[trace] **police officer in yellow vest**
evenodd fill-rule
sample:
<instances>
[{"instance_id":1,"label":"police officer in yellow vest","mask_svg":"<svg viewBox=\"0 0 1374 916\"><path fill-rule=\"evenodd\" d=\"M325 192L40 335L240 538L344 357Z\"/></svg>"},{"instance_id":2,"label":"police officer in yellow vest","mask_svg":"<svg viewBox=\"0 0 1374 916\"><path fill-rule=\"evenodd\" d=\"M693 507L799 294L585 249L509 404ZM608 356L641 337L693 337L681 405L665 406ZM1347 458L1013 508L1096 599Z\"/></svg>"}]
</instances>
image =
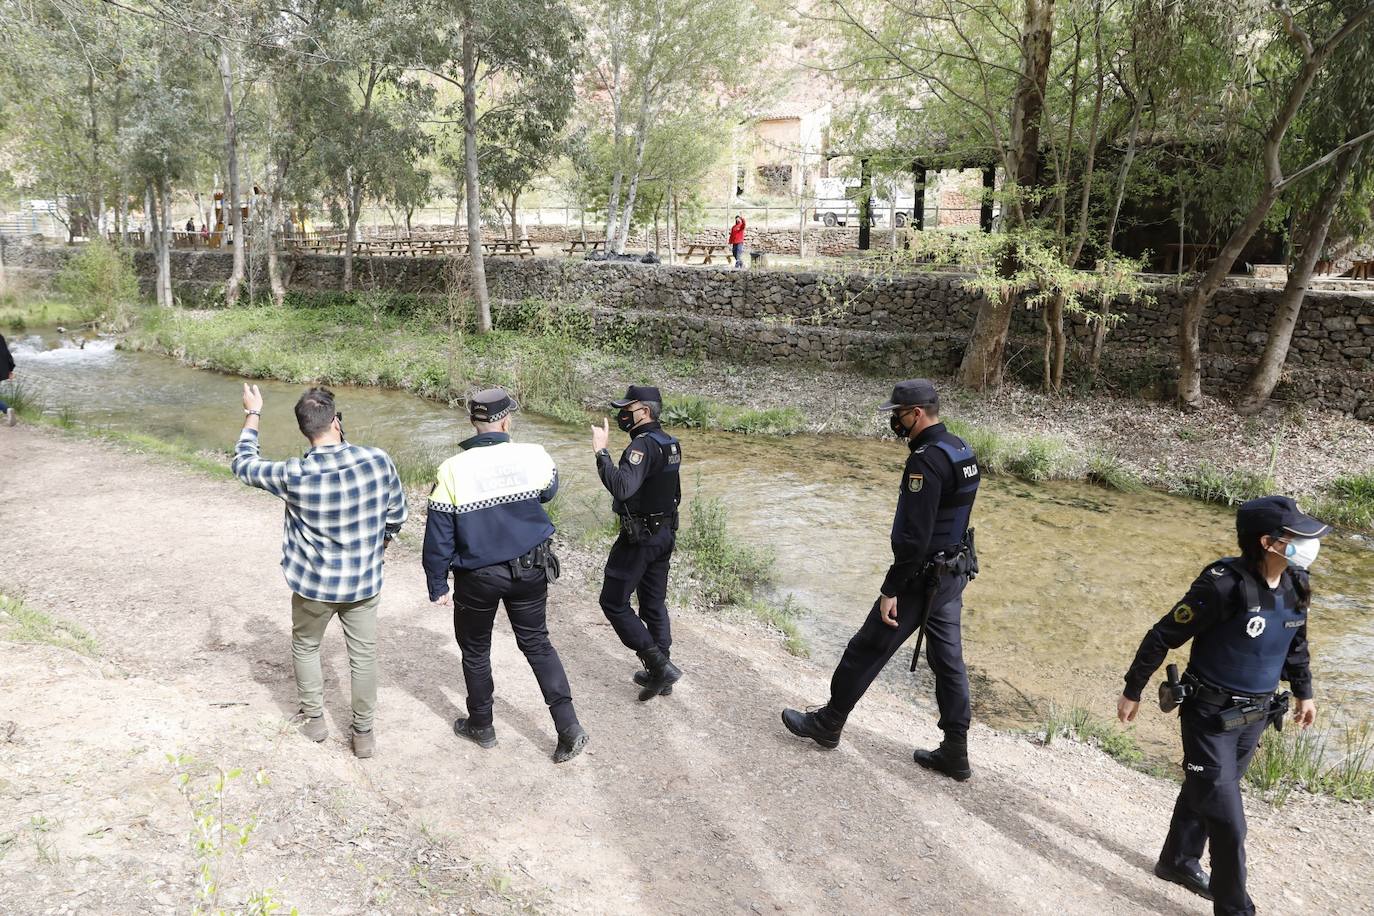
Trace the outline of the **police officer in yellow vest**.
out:
<instances>
[{"instance_id":1,"label":"police officer in yellow vest","mask_svg":"<svg viewBox=\"0 0 1374 916\"><path fill-rule=\"evenodd\" d=\"M1245 822L1240 785L1265 728L1271 723L1281 728L1289 694L1275 694L1280 680L1288 680L1297 703L1295 722L1304 729L1316 719L1307 636L1310 588L1307 570L1330 527L1301 512L1292 498L1272 496L1247 501L1238 510L1236 523L1240 556L1219 559L1200 574L1182 600L1144 636L1127 675L1117 714L1124 724L1135 719L1146 684L1170 651L1192 639L1191 657L1181 680L1173 666L1160 691L1161 708L1169 711L1179 704L1184 755L1184 780L1154 874L1212 900L1217 916L1250 916L1256 909L1246 891ZM1204 846L1210 846L1211 876L1200 867Z\"/></svg>"}]
</instances>

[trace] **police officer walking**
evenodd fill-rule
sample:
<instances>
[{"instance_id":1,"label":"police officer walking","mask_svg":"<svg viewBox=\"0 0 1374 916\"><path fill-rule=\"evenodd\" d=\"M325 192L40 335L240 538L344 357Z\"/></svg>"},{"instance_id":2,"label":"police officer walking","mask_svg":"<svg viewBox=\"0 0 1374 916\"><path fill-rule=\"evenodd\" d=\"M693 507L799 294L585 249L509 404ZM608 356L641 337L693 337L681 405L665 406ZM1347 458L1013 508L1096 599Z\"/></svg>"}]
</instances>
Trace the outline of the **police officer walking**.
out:
<instances>
[{"instance_id":1,"label":"police officer walking","mask_svg":"<svg viewBox=\"0 0 1374 916\"><path fill-rule=\"evenodd\" d=\"M491 388L475 394L469 402L470 419L478 434L460 443L462 451L441 464L429 499L423 558L430 600L439 606L452 604L467 693L468 716L454 721L454 733L487 749L497 744L492 711L494 689L489 656L497 605L504 602L518 646L530 665L549 708L558 736L553 760L559 764L579 755L590 738L577 719L564 667L549 638L546 623L547 585L558 576L558 563L550 542L555 529L542 505L554 498L558 487L557 467L542 446L510 441L511 414L519 405L501 388ZM452 595L447 580L453 571Z\"/></svg>"},{"instance_id":2,"label":"police officer walking","mask_svg":"<svg viewBox=\"0 0 1374 916\"><path fill-rule=\"evenodd\" d=\"M637 653L645 669L634 674L641 701L672 694L672 686L683 674L670 659L671 629L666 599L671 556L674 548L681 494L680 480L681 446L658 422L663 400L657 387L630 385L623 399L610 401L618 409L617 426L632 436L617 465L608 453L609 423L592 427L592 443L600 479L613 496L613 510L619 518L620 531L608 558L599 604L624 645ZM631 595L638 597L638 615L630 606Z\"/></svg>"},{"instance_id":3,"label":"police officer walking","mask_svg":"<svg viewBox=\"0 0 1374 916\"><path fill-rule=\"evenodd\" d=\"M933 673L943 741L935 751L915 750L915 763L961 781L972 775L967 755L967 734L971 719L970 693L962 652L960 620L964 587L978 570L969 523L981 476L973 450L939 421L938 393L930 380L916 379L899 383L881 411L891 411L890 426L899 438L909 440L909 454L902 474L891 538L894 559L866 621L848 644L832 678L829 702L813 711L783 710L782 719L786 729L830 749L836 747L848 715L893 655L912 634L922 630L928 643L927 660Z\"/></svg>"},{"instance_id":4,"label":"police officer walking","mask_svg":"<svg viewBox=\"0 0 1374 916\"><path fill-rule=\"evenodd\" d=\"M1193 640L1187 671L1180 681L1173 666L1160 691L1161 708L1168 711L1179 704L1184 755L1184 780L1154 874L1214 901L1215 915L1248 916L1256 911L1246 891L1245 821L1240 785L1263 731L1271 721L1279 728L1288 709L1288 693L1275 695L1280 680L1287 680L1298 702L1294 720L1305 729L1315 720L1307 634L1310 588L1307 570L1330 527L1302 513L1291 498L1272 496L1247 501L1238 510L1236 523L1240 556L1220 559L1201 573L1182 600L1146 634L1127 673L1117 715L1124 724L1136 718L1144 688L1169 651ZM1204 873L1199 860L1209 843L1213 874Z\"/></svg>"}]
</instances>

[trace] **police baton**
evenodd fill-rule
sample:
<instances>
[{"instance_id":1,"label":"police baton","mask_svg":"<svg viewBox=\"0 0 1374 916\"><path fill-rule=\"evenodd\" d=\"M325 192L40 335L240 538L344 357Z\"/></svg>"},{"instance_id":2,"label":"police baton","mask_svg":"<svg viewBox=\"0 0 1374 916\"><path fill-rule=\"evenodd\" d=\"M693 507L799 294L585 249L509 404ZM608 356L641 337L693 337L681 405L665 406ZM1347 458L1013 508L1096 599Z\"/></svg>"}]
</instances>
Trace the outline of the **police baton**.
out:
<instances>
[{"instance_id":1,"label":"police baton","mask_svg":"<svg viewBox=\"0 0 1374 916\"><path fill-rule=\"evenodd\" d=\"M916 633L917 638L909 671L916 671L924 636L924 632L930 610L939 582L939 574L932 569L927 573L928 581L924 596L923 605Z\"/></svg>"}]
</instances>

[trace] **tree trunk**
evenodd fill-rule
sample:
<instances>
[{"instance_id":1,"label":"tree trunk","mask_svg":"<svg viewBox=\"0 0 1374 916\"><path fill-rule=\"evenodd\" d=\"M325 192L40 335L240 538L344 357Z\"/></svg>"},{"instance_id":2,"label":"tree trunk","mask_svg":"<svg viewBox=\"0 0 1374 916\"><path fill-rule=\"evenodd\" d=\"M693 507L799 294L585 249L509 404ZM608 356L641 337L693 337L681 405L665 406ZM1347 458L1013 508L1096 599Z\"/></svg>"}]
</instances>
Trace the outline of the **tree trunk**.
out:
<instances>
[{"instance_id":1,"label":"tree trunk","mask_svg":"<svg viewBox=\"0 0 1374 916\"><path fill-rule=\"evenodd\" d=\"M1056 394L1061 391L1067 344L1064 323L1065 294L1060 292L1052 296L1043 308L1042 320L1045 330L1043 350L1042 381L1044 391L1049 394Z\"/></svg>"},{"instance_id":2,"label":"tree trunk","mask_svg":"<svg viewBox=\"0 0 1374 916\"><path fill-rule=\"evenodd\" d=\"M1128 176L1136 155L1140 123L1144 108L1143 95L1138 94L1133 100L1133 110L1128 142L1117 179L1113 207L1106 229L1104 243L1104 256L1110 256L1113 250L1114 238L1125 194ZM1108 330L1108 321L1111 300L1104 295L1099 304L1099 316L1095 325L1089 360L1090 374L1097 379Z\"/></svg>"},{"instance_id":3,"label":"tree trunk","mask_svg":"<svg viewBox=\"0 0 1374 916\"><path fill-rule=\"evenodd\" d=\"M343 288L346 293L352 290L354 252L356 241L357 224L360 215L361 193L354 187L351 166L347 175L348 187L346 203L347 208L346 219L346 234L344 252Z\"/></svg>"},{"instance_id":4,"label":"tree trunk","mask_svg":"<svg viewBox=\"0 0 1374 916\"><path fill-rule=\"evenodd\" d=\"M650 118L649 102L647 98L641 100L640 114L637 123L633 169L614 249L617 254L623 254L628 240L633 210L636 199L639 180L640 180Z\"/></svg>"},{"instance_id":5,"label":"tree trunk","mask_svg":"<svg viewBox=\"0 0 1374 916\"><path fill-rule=\"evenodd\" d=\"M1350 175L1357 165L1364 151L1364 146L1355 146L1339 156L1310 217L1301 255L1290 273L1268 329L1266 345L1238 404L1238 412L1246 415L1258 412L1269 399L1279 380L1289 349L1292 337L1314 269L1323 249L1332 222Z\"/></svg>"},{"instance_id":6,"label":"tree trunk","mask_svg":"<svg viewBox=\"0 0 1374 916\"><path fill-rule=\"evenodd\" d=\"M246 241L240 205L236 115L233 102L234 73L227 42L221 41L219 50L218 63L222 87L225 139L225 157L227 172L227 202L233 237L233 257L231 274L225 286L225 305L232 308L236 305L245 273L245 249Z\"/></svg>"},{"instance_id":7,"label":"tree trunk","mask_svg":"<svg viewBox=\"0 0 1374 916\"><path fill-rule=\"evenodd\" d=\"M171 217L171 196L169 183L164 180L159 191L161 224L159 233L160 237L160 254L159 258L163 292L165 299L161 304L168 308L172 308L174 301L170 270L170 256L172 232L170 223Z\"/></svg>"},{"instance_id":8,"label":"tree trunk","mask_svg":"<svg viewBox=\"0 0 1374 916\"><path fill-rule=\"evenodd\" d=\"M270 290L274 303L280 308L284 303L285 287L281 277L275 229L267 234L267 264ZM268 225L272 227L278 226L282 220L282 186L284 179L283 169L279 162L270 195Z\"/></svg>"},{"instance_id":9,"label":"tree trunk","mask_svg":"<svg viewBox=\"0 0 1374 916\"><path fill-rule=\"evenodd\" d=\"M611 20L608 24L608 42L610 46L612 79L609 91L613 117L613 171L607 207L607 219L605 231L605 247L608 253L612 250L617 231L616 218L619 206L623 176L622 150L624 139L624 116L621 80L621 42L624 36L620 31L621 23L616 19L620 14L619 9L612 3L610 10Z\"/></svg>"},{"instance_id":10,"label":"tree trunk","mask_svg":"<svg viewBox=\"0 0 1374 916\"><path fill-rule=\"evenodd\" d=\"M462 50L463 66L463 93L466 209L468 228L468 245L471 268L471 284L477 312L477 332L484 335L492 330L492 323L481 241L480 202L477 139L477 71L474 24L470 17L464 21Z\"/></svg>"},{"instance_id":11,"label":"tree trunk","mask_svg":"<svg viewBox=\"0 0 1374 916\"><path fill-rule=\"evenodd\" d=\"M1203 313L1225 281L1232 267L1250 239L1259 228L1279 196L1279 191L1270 184L1258 198L1242 223L1233 232L1202 278L1190 293L1185 301L1180 320L1180 346L1179 401L1184 407L1197 408L1201 403L1202 360L1200 334L1200 326Z\"/></svg>"},{"instance_id":12,"label":"tree trunk","mask_svg":"<svg viewBox=\"0 0 1374 916\"><path fill-rule=\"evenodd\" d=\"M513 192L510 198L511 236L511 241L519 241L521 237L521 233L518 218L518 204L519 192Z\"/></svg>"},{"instance_id":13,"label":"tree trunk","mask_svg":"<svg viewBox=\"0 0 1374 916\"><path fill-rule=\"evenodd\" d=\"M1021 39L1022 67L1012 113L1011 138L1014 172L1007 179L1018 188L1030 188L1039 184L1041 167L1039 136L1052 47L1054 0L1026 0L1025 16ZM987 299L979 311L959 373L960 383L976 390L1000 386L1004 373L1005 349L1012 309L1012 296ZM1014 231L1026 225L1025 209L1020 195L1014 188L1003 220L1007 228ZM1014 265L1008 263L1004 268L1010 270Z\"/></svg>"}]
</instances>

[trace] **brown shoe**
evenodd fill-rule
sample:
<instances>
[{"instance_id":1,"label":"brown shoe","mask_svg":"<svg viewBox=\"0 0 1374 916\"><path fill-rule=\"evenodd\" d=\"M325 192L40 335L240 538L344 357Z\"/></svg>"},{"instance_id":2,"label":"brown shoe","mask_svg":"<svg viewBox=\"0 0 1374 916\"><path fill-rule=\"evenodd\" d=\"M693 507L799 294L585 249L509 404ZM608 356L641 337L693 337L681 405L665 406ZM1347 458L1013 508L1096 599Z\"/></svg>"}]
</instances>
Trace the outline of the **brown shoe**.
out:
<instances>
[{"instance_id":1,"label":"brown shoe","mask_svg":"<svg viewBox=\"0 0 1374 916\"><path fill-rule=\"evenodd\" d=\"M364 732L359 732L354 728L351 732L351 742L354 755L358 758L368 758L372 756L375 750L375 733L371 730Z\"/></svg>"},{"instance_id":2,"label":"brown shoe","mask_svg":"<svg viewBox=\"0 0 1374 916\"><path fill-rule=\"evenodd\" d=\"M312 717L303 715L303 721L299 727L300 733L310 740L318 743L324 741L328 735L328 730L323 715Z\"/></svg>"}]
</instances>

